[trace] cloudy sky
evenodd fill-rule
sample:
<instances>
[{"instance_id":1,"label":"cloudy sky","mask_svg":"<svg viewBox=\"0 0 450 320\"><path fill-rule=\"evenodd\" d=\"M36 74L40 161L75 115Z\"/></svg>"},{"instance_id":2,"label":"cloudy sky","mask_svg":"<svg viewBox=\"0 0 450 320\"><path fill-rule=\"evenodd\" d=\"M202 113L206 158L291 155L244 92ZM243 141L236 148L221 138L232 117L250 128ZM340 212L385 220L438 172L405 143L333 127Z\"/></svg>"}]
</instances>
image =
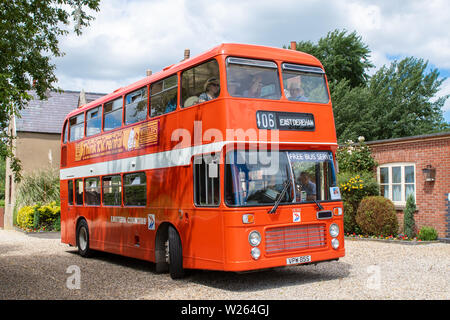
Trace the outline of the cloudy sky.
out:
<instances>
[{"instance_id":1,"label":"cloudy sky","mask_svg":"<svg viewBox=\"0 0 450 320\"><path fill-rule=\"evenodd\" d=\"M192 57L221 43L244 43L277 47L288 46L291 41L316 41L334 29L356 31L371 51L371 60L376 66L370 73L396 59L412 56L428 60L431 67L438 68L442 77L449 78L443 84L439 96L450 94L450 16L448 12L448 0L382 0L376 1L360 0L165 0L102 0L99 12L93 14L96 18L80 37L73 34L61 40L61 46L66 55L55 60L60 89L107 93L145 77L146 68L156 72L167 66L180 61L183 57L184 49L190 48ZM444 118L450 123L450 98L444 107Z\"/></svg>"}]
</instances>

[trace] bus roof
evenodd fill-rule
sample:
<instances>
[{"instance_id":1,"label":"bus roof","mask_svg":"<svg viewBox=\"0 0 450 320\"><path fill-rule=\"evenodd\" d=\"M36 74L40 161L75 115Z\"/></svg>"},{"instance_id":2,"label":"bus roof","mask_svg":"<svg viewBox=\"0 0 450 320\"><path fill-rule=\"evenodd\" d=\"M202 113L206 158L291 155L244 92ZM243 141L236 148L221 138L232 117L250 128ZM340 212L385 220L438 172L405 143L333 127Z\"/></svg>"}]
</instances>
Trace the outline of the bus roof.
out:
<instances>
[{"instance_id":1,"label":"bus roof","mask_svg":"<svg viewBox=\"0 0 450 320\"><path fill-rule=\"evenodd\" d=\"M256 45L224 43L196 56L179 62L170 66L166 67L162 70L125 87L118 88L111 93L76 109L69 113L66 118L68 118L80 113L92 107L97 106L106 102L122 96L124 93L131 92L153 82L157 81L184 69L188 68L218 55L235 56L247 58L252 58L268 60L280 60L288 62L295 62L313 66L323 67L319 60L313 56L306 53L294 50L272 47Z\"/></svg>"}]
</instances>

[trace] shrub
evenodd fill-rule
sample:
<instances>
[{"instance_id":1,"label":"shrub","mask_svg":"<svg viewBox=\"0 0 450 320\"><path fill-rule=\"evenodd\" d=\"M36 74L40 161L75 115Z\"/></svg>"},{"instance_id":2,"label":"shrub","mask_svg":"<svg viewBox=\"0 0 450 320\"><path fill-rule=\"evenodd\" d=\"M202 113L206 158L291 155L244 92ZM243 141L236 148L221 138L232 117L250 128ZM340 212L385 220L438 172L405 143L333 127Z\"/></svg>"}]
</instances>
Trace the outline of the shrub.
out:
<instances>
[{"instance_id":1,"label":"shrub","mask_svg":"<svg viewBox=\"0 0 450 320\"><path fill-rule=\"evenodd\" d=\"M0 208L3 207L5 207L5 200L4 199L0 199Z\"/></svg>"},{"instance_id":2,"label":"shrub","mask_svg":"<svg viewBox=\"0 0 450 320\"><path fill-rule=\"evenodd\" d=\"M415 200L413 195L409 195L407 199L406 206L404 213L404 232L408 237L409 238L414 238L416 234L415 233L415 223L414 214L416 210Z\"/></svg>"},{"instance_id":3,"label":"shrub","mask_svg":"<svg viewBox=\"0 0 450 320\"><path fill-rule=\"evenodd\" d=\"M49 169L36 171L23 177L18 189L17 196L17 203L20 207L33 205L37 203L50 203L54 201L59 204L60 202L60 192L59 171L50 167Z\"/></svg>"},{"instance_id":4,"label":"shrub","mask_svg":"<svg viewBox=\"0 0 450 320\"><path fill-rule=\"evenodd\" d=\"M34 224L35 209L36 210L38 206L39 205L34 205L36 206L25 206L20 209L17 214L17 225L22 228L33 228Z\"/></svg>"},{"instance_id":5,"label":"shrub","mask_svg":"<svg viewBox=\"0 0 450 320\"><path fill-rule=\"evenodd\" d=\"M371 196L363 199L358 208L356 216L356 221L363 233L370 235L374 235L378 236L383 235L391 235L396 236L398 231L398 221L395 210L394 204L390 200L380 196Z\"/></svg>"},{"instance_id":6,"label":"shrub","mask_svg":"<svg viewBox=\"0 0 450 320\"><path fill-rule=\"evenodd\" d=\"M47 228L51 228L54 224L57 219L60 215L60 207L56 205L56 202L51 202L51 203L40 207L36 210L39 212L40 222L40 226L46 226Z\"/></svg>"},{"instance_id":7,"label":"shrub","mask_svg":"<svg viewBox=\"0 0 450 320\"><path fill-rule=\"evenodd\" d=\"M354 233L360 233L360 230L356 222L355 218L359 204L364 197L379 195L379 185L371 173L365 172L358 174L347 172L338 173L338 179L344 206L344 228L345 232Z\"/></svg>"},{"instance_id":8,"label":"shrub","mask_svg":"<svg viewBox=\"0 0 450 320\"><path fill-rule=\"evenodd\" d=\"M343 171L350 172L372 172L374 167L376 167L377 163L374 159L371 154L370 148L364 143L364 137L359 137L359 144L354 144L352 140L347 141L344 146L340 146L337 151L336 156L339 165L339 169Z\"/></svg>"},{"instance_id":9,"label":"shrub","mask_svg":"<svg viewBox=\"0 0 450 320\"><path fill-rule=\"evenodd\" d=\"M433 227L425 226L420 229L418 237L421 240L426 241L430 241L435 240L438 238L438 234L436 230Z\"/></svg>"}]
</instances>

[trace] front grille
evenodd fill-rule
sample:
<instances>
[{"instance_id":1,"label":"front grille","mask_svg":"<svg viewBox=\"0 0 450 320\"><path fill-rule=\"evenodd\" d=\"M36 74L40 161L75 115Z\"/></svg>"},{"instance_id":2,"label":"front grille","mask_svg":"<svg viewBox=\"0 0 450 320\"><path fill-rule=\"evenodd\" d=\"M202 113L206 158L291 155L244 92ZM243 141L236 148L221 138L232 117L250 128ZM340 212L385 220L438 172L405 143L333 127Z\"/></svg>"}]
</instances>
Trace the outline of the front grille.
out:
<instances>
[{"instance_id":1,"label":"front grille","mask_svg":"<svg viewBox=\"0 0 450 320\"><path fill-rule=\"evenodd\" d=\"M326 228L325 224L314 224L312 225L302 225L279 227L271 228L266 230L265 238L266 252L268 254L282 253L288 251L312 249L320 248L326 246Z\"/></svg>"}]
</instances>

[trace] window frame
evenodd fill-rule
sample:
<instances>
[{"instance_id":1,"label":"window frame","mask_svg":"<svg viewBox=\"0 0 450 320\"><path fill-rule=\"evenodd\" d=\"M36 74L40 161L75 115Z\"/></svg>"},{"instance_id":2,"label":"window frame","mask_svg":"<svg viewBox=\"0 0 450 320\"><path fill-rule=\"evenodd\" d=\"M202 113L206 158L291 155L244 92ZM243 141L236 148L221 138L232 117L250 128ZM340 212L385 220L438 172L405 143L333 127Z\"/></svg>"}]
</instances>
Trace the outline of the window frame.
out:
<instances>
[{"instance_id":1,"label":"window frame","mask_svg":"<svg viewBox=\"0 0 450 320\"><path fill-rule=\"evenodd\" d=\"M123 207L135 207L144 208L148 206L148 179L145 171L137 171L139 172L134 172L124 173L122 176L122 201ZM135 175L137 174L142 174L145 178L145 184L142 183L138 185L145 185L145 205L127 204L126 201L126 187L130 185L126 185L126 177L130 175Z\"/></svg>"},{"instance_id":2,"label":"window frame","mask_svg":"<svg viewBox=\"0 0 450 320\"><path fill-rule=\"evenodd\" d=\"M221 153L215 153L214 155L210 154L204 154L193 157L192 163L192 167L193 181L192 179L193 187L193 203L195 207L204 208L216 208L220 206L222 199L222 195L221 172ZM197 171L196 166L204 164L205 156L213 160L217 166L217 173L218 199L217 203L205 204L197 203L197 187L196 183L198 179L197 180L196 175ZM198 158L202 160L200 163L196 163ZM208 181L215 178L210 178L208 173ZM212 185L214 186L214 182Z\"/></svg>"},{"instance_id":3,"label":"window frame","mask_svg":"<svg viewBox=\"0 0 450 320\"><path fill-rule=\"evenodd\" d=\"M102 202L102 192L101 188L102 188L101 184L101 180L99 176L95 176L93 177L89 177L84 179L84 186L83 184L84 192L84 202L85 206L94 207L96 207L101 206ZM98 195L98 203L88 203L87 199L88 189L88 181L90 180L94 180L94 178L97 182L97 187L96 187Z\"/></svg>"},{"instance_id":4,"label":"window frame","mask_svg":"<svg viewBox=\"0 0 450 320\"><path fill-rule=\"evenodd\" d=\"M410 162L396 162L379 165L377 168L377 181L380 186L380 195L384 197L384 194L381 193L381 187L386 185L389 186L388 196L387 199L391 200L394 204L394 205L402 207L406 206L406 185L414 185L414 192L412 193L415 200L417 196L417 178L416 163ZM405 167L414 167L414 183L406 182ZM392 169L397 167L401 167L400 174L400 183L393 183L393 178ZM393 185L400 185L400 192L401 196L400 200L393 200ZM388 176L389 180L388 183L381 183L381 168L388 168Z\"/></svg>"},{"instance_id":5,"label":"window frame","mask_svg":"<svg viewBox=\"0 0 450 320\"><path fill-rule=\"evenodd\" d=\"M123 207L123 178L121 174L114 174L112 175L102 176L101 179L101 195L102 199L101 201L101 205L107 207ZM112 204L105 204L104 187L105 189L104 179L107 178L111 178L113 177L119 177L120 179L120 204L116 205ZM110 185L112 186L106 186L109 187L114 187L114 185Z\"/></svg>"},{"instance_id":6,"label":"window frame","mask_svg":"<svg viewBox=\"0 0 450 320\"><path fill-rule=\"evenodd\" d=\"M107 132L115 130L119 128L123 127L124 121L124 96L120 96L103 103L102 112L102 132ZM106 123L105 119L106 115L116 112L120 109L118 108L113 110L107 113L106 114L105 109L106 105L110 103L114 106L114 102L120 100L121 100L121 108L120 106L121 112L121 124L118 126L110 129L106 129L105 127Z\"/></svg>"},{"instance_id":7,"label":"window frame","mask_svg":"<svg viewBox=\"0 0 450 320\"><path fill-rule=\"evenodd\" d=\"M85 137L89 137L94 136L98 134L102 133L103 121L103 109L102 105L99 105L97 106L88 110L86 110L85 127ZM88 125L89 121L91 121L99 117L100 119L100 127L98 128L98 132L96 132L92 134L88 134ZM88 119L88 117L89 113L95 111L93 110L97 109L98 115L94 118Z\"/></svg>"},{"instance_id":8,"label":"window frame","mask_svg":"<svg viewBox=\"0 0 450 320\"><path fill-rule=\"evenodd\" d=\"M168 114L175 112L179 109L180 81L179 77L179 73L175 73L162 79L161 79L154 82L149 85L148 108L148 117L153 119ZM152 116L152 97L163 94L170 91L174 89L175 87L176 97L176 102L175 109L168 112L166 112ZM171 87L165 88L164 84L166 80L171 79L169 78L175 77L176 81L176 85ZM153 86L154 86L162 81L162 88L159 92L155 93L153 93Z\"/></svg>"},{"instance_id":9,"label":"window frame","mask_svg":"<svg viewBox=\"0 0 450 320\"><path fill-rule=\"evenodd\" d=\"M209 101L199 102L196 103L190 106L184 106L185 102L186 102L183 97L183 74L194 69L209 63L214 62L215 62L217 67L217 71L219 75L217 80L221 83L221 72L219 63L217 59L216 58L212 58L208 60L207 60L183 70L180 72L179 87L180 96L179 99L180 103L179 104L180 110L186 109L201 104L215 100L219 99L223 94L223 90L224 89L220 88L219 95L215 98ZM205 81L212 77L210 74L205 80ZM190 97L188 96L186 100Z\"/></svg>"},{"instance_id":10,"label":"window frame","mask_svg":"<svg viewBox=\"0 0 450 320\"><path fill-rule=\"evenodd\" d=\"M150 99L149 101L150 93L150 85L145 85L135 90L128 92L124 94L123 111L123 125L126 126L138 123L144 121L148 119L149 113ZM144 89L146 90L146 100L145 98L146 104L145 117L144 119L133 122L128 123L127 120L127 105L128 105L132 104L127 104L127 96L128 96ZM144 101L145 100L142 100L137 103Z\"/></svg>"},{"instance_id":11,"label":"window frame","mask_svg":"<svg viewBox=\"0 0 450 320\"><path fill-rule=\"evenodd\" d=\"M79 141L85 137L84 132L85 134L85 124L86 120L85 113L83 112L69 118L69 122L68 120L69 126L69 130L70 128L69 134L68 141L71 142ZM82 131L81 137L75 138L72 141L72 128L75 127L81 127L82 125L82 128L81 133ZM83 121L79 123L78 122L74 125L71 124L71 120L76 118L77 119L80 117L84 118L83 119Z\"/></svg>"}]
</instances>

